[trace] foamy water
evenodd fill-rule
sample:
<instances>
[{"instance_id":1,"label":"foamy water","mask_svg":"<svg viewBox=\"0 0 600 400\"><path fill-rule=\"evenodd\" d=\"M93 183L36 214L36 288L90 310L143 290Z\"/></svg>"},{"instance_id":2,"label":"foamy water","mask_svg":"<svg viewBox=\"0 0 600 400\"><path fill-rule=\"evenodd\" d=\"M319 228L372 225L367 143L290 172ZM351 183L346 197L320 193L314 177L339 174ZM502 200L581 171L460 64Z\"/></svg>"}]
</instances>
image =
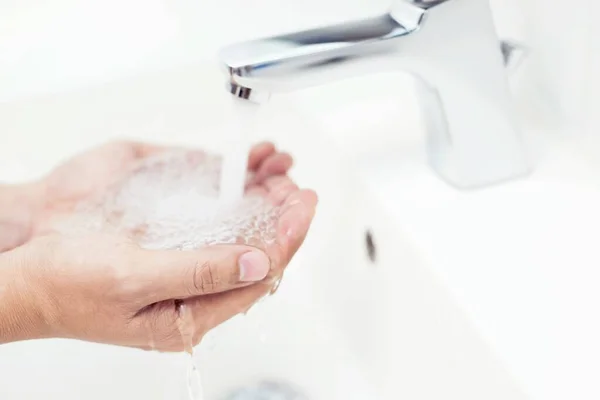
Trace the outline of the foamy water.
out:
<instances>
[{"instance_id":1,"label":"foamy water","mask_svg":"<svg viewBox=\"0 0 600 400\"><path fill-rule=\"evenodd\" d=\"M191 250L214 244L239 243L254 245L271 244L274 240L277 209L260 196L245 196L225 208L220 201L219 194L221 163L219 157L183 151L172 151L148 159L141 163L126 177L101 196L80 204L73 215L56 223L56 229L66 233L79 233L88 231L103 231L132 237L143 247L149 249L168 249Z\"/></svg>"},{"instance_id":2,"label":"foamy water","mask_svg":"<svg viewBox=\"0 0 600 400\"><path fill-rule=\"evenodd\" d=\"M191 250L210 245L228 243L240 243L264 247L275 240L275 227L278 210L261 197L242 197L243 189L236 201L233 196L235 191L230 190L225 205L220 197L220 187L223 183L220 158L198 152L180 151L171 151L145 160L138 165L125 177L100 196L79 204L71 217L57 222L56 229L65 233L108 232L133 238L145 249L162 249ZM180 314L179 328L186 350L190 355L188 375L188 387L190 398L194 400L202 400L202 387L199 373L193 359L194 350L192 340L196 328L191 314L183 301L179 306ZM236 183L243 185L247 177L245 160L241 179L237 178Z\"/></svg>"}]
</instances>

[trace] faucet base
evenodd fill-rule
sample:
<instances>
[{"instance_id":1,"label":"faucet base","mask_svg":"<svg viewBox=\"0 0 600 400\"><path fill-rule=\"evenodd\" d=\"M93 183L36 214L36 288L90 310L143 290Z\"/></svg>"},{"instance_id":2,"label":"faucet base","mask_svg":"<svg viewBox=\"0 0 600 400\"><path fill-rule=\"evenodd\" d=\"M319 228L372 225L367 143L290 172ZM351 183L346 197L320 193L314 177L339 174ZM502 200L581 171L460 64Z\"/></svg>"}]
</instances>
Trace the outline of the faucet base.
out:
<instances>
[{"instance_id":1,"label":"faucet base","mask_svg":"<svg viewBox=\"0 0 600 400\"><path fill-rule=\"evenodd\" d=\"M446 109L454 107L462 109L461 105L469 100L457 98L452 101L444 101L440 91L417 78L417 95L426 132L426 145L428 162L437 175L446 183L460 190L474 190L525 177L532 173L533 169L528 160L525 146L521 139L520 131L510 126L506 114L500 112L499 117L505 116L501 121L503 125L486 124L494 119L486 119L484 114L478 113L474 110L456 121L449 117L461 115L455 111L449 116ZM460 131L471 131L473 125L482 127L481 133L474 137L465 137ZM495 107L489 108L493 115L499 112Z\"/></svg>"}]
</instances>

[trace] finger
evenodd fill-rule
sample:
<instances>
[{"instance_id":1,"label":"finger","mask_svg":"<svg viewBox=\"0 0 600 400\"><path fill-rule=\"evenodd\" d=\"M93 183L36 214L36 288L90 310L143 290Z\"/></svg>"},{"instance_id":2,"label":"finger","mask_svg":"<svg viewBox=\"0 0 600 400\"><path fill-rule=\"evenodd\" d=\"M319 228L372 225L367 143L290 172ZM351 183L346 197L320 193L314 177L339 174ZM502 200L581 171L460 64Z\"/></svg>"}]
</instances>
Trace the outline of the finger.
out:
<instances>
[{"instance_id":1,"label":"finger","mask_svg":"<svg viewBox=\"0 0 600 400\"><path fill-rule=\"evenodd\" d=\"M197 333L194 337L196 343L200 341L204 333L237 315L245 312L261 299L273 291L274 281L266 279L256 284L229 291L185 300L185 304L190 308L195 322ZM281 218L278 228L278 244L280 248L279 261L274 261L273 265L279 266L279 271L272 271L274 277L281 277L282 272L303 242L315 212L318 199L315 193L309 190L295 191L283 205Z\"/></svg>"},{"instance_id":2,"label":"finger","mask_svg":"<svg viewBox=\"0 0 600 400\"><path fill-rule=\"evenodd\" d=\"M263 182L263 186L270 192L285 184L294 184L292 180L289 176L285 175L275 175L277 176L272 176L268 178Z\"/></svg>"},{"instance_id":3,"label":"finger","mask_svg":"<svg viewBox=\"0 0 600 400\"><path fill-rule=\"evenodd\" d=\"M281 175L277 176L273 176L266 179L262 184L258 185L251 184L246 191L246 195L253 196L260 196L268 199L271 204L275 206L281 205L289 195L298 190L298 186L286 175Z\"/></svg>"},{"instance_id":4,"label":"finger","mask_svg":"<svg viewBox=\"0 0 600 400\"><path fill-rule=\"evenodd\" d=\"M273 265L282 266L287 266L302 244L308 232L316 211L316 207L318 202L318 198L315 192L311 190L299 190L291 194L285 201L281 208L281 214L278 221L277 234L277 242L280 248L280 259Z\"/></svg>"},{"instance_id":5,"label":"finger","mask_svg":"<svg viewBox=\"0 0 600 400\"><path fill-rule=\"evenodd\" d=\"M154 250L140 250L138 257L137 264L142 266L142 271L137 272L135 279L146 284L141 284L141 290L146 291L142 295L150 304L164 300L181 299L221 292L245 286L264 279L270 271L270 261L264 252L249 246L227 245L216 245L205 247L198 251Z\"/></svg>"},{"instance_id":6,"label":"finger","mask_svg":"<svg viewBox=\"0 0 600 400\"><path fill-rule=\"evenodd\" d=\"M193 317L198 335L194 335L196 342L200 341L202 334L212 329L239 314L246 312L262 298L269 294L272 291L273 283L261 283L231 291L198 298L189 299L185 301L185 305L189 308Z\"/></svg>"},{"instance_id":7,"label":"finger","mask_svg":"<svg viewBox=\"0 0 600 400\"><path fill-rule=\"evenodd\" d=\"M134 158L144 158L154 154L158 153L167 149L168 147L164 146L131 140L124 140L113 143L116 145L123 148L127 148L131 149L134 155Z\"/></svg>"},{"instance_id":8,"label":"finger","mask_svg":"<svg viewBox=\"0 0 600 400\"><path fill-rule=\"evenodd\" d=\"M271 202L273 204L277 206L281 205L292 193L298 191L298 187L288 176L284 175L279 175L277 176L273 176L268 178L264 181L262 186L264 186L267 192L267 197Z\"/></svg>"},{"instance_id":9,"label":"finger","mask_svg":"<svg viewBox=\"0 0 600 400\"><path fill-rule=\"evenodd\" d=\"M183 147L162 145L130 140L116 141L116 145L124 148L128 148L133 152L134 158L139 159L147 158L147 157L155 155L162 152L176 150L181 150L186 152L187 161L196 164L204 161L206 154L204 151L197 149L191 149Z\"/></svg>"},{"instance_id":10,"label":"finger","mask_svg":"<svg viewBox=\"0 0 600 400\"><path fill-rule=\"evenodd\" d=\"M276 150L274 145L270 142L263 142L254 146L250 152L248 162L248 170L252 171L256 171L264 160L271 155L275 153Z\"/></svg>"},{"instance_id":11,"label":"finger","mask_svg":"<svg viewBox=\"0 0 600 400\"><path fill-rule=\"evenodd\" d=\"M278 175L285 175L293 165L293 159L290 154L284 153L276 153L267 158L263 162L259 167L253 180L254 184L258 184L262 182L267 178L271 176Z\"/></svg>"}]
</instances>

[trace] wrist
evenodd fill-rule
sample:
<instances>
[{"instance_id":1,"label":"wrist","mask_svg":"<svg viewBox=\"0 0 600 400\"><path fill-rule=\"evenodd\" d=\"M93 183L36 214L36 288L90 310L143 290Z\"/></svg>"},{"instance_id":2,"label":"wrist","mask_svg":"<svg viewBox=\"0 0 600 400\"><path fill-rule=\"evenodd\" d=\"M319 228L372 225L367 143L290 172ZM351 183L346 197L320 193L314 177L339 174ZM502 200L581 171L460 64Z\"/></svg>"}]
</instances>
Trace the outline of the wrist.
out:
<instances>
[{"instance_id":1,"label":"wrist","mask_svg":"<svg viewBox=\"0 0 600 400\"><path fill-rule=\"evenodd\" d=\"M29 240L32 234L33 224L43 206L42 185L39 183L28 183L19 185L0 185L0 252L12 249L23 244Z\"/></svg>"},{"instance_id":2,"label":"wrist","mask_svg":"<svg viewBox=\"0 0 600 400\"><path fill-rule=\"evenodd\" d=\"M20 249L0 254L0 344L28 340L50 337L50 331L44 317L44 313L41 306L42 302L37 298L40 294L30 276L25 271L29 268L24 264L28 258L22 256Z\"/></svg>"}]
</instances>

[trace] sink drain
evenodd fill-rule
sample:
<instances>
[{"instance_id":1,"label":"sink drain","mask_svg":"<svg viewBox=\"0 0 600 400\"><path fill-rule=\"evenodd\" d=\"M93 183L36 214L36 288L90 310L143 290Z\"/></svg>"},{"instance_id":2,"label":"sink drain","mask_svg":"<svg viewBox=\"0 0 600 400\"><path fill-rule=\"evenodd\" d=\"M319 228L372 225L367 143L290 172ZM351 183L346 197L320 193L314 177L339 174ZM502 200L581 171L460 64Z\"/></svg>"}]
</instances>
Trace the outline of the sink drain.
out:
<instances>
[{"instance_id":1,"label":"sink drain","mask_svg":"<svg viewBox=\"0 0 600 400\"><path fill-rule=\"evenodd\" d=\"M300 392L291 385L283 382L275 381L263 381L253 385L240 388L231 393L230 395L225 397L224 400L309 400L306 396Z\"/></svg>"}]
</instances>

